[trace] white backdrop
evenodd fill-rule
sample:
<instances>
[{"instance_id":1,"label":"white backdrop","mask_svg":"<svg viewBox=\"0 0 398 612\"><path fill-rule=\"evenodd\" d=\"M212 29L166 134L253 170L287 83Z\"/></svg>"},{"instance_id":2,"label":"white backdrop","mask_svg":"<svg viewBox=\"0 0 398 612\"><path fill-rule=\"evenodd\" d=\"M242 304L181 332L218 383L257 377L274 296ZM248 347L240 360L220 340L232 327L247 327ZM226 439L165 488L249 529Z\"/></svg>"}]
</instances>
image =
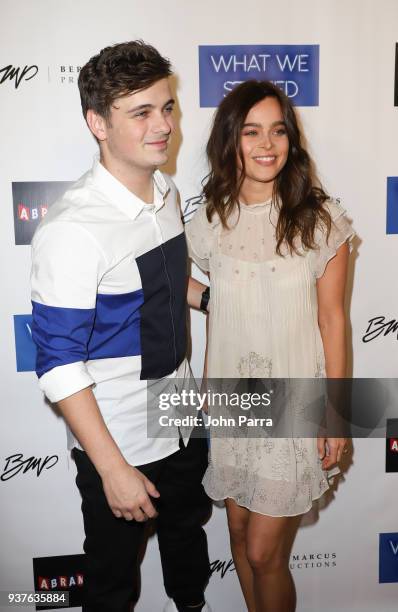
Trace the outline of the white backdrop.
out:
<instances>
[{"instance_id":1,"label":"white backdrop","mask_svg":"<svg viewBox=\"0 0 398 612\"><path fill-rule=\"evenodd\" d=\"M398 4L395 0L281 0L277 2L222 0L182 1L93 0L56 2L52 0L1 0L0 68L38 65L38 75L15 86L15 79L0 83L0 124L1 146L0 183L0 250L3 269L0 307L1 423L0 474L4 474L6 458L18 452L27 457L60 456L57 464L39 475L31 470L0 481L1 509L0 534L1 565L0 590L33 589L32 558L82 553L83 531L79 497L74 484L75 469L66 452L64 424L43 401L33 372L16 372L13 315L30 313L29 291L30 247L15 245L11 182L25 181L74 181L91 165L96 146L85 125L80 110L76 70L105 45L141 37L171 59L175 68L181 138L177 140L178 158L167 167L180 189L182 202L199 194L205 167L203 152L213 109L199 107L198 45L316 44L320 46L319 106L299 108L299 113L324 186L346 206L359 234L352 285L351 314L354 376L396 377L396 335L380 336L366 345L362 340L370 318L381 315L390 320L398 314L398 296L395 265L398 254L398 235L386 235L386 177L398 175L396 150L398 115L393 105L395 44L397 40ZM292 566L298 592L298 612L332 612L336 610L368 612L397 610L398 584L378 584L379 533L398 532L397 506L398 502L397 474L385 474L385 440L356 440L353 456L337 489L326 498L323 508L316 508L304 519L293 550ZM155 538L151 538L142 568L142 593L137 612L161 610L164 598ZM244 608L235 572L218 570L213 575L207 595L215 611L241 612ZM230 556L224 511L216 507L207 528L212 561L229 562ZM203 358L204 316L192 313L193 369L199 375Z\"/></svg>"}]
</instances>

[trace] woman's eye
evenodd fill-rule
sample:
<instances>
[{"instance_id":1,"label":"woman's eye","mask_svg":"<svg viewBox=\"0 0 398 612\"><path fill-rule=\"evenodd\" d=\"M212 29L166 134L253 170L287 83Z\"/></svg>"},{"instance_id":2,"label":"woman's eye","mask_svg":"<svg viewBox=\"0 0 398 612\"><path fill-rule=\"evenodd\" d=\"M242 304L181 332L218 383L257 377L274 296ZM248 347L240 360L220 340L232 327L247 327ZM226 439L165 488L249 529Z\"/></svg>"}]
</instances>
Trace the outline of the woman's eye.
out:
<instances>
[{"instance_id":1,"label":"woman's eye","mask_svg":"<svg viewBox=\"0 0 398 612\"><path fill-rule=\"evenodd\" d=\"M287 134L285 133L287 133L285 128L278 128L278 129L274 131L274 134L278 136L282 136Z\"/></svg>"},{"instance_id":2,"label":"woman's eye","mask_svg":"<svg viewBox=\"0 0 398 612\"><path fill-rule=\"evenodd\" d=\"M246 136L253 136L257 135L257 131L255 130L251 130L249 131L243 132L243 135Z\"/></svg>"}]
</instances>

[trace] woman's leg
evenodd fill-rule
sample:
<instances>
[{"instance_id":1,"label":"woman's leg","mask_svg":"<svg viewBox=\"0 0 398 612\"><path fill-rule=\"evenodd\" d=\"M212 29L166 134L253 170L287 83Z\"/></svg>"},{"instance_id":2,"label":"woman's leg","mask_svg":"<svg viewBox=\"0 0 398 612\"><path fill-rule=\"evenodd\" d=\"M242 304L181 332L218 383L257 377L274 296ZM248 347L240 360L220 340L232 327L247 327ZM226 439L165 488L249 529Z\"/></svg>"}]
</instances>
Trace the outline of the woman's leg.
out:
<instances>
[{"instance_id":1,"label":"woman's leg","mask_svg":"<svg viewBox=\"0 0 398 612\"><path fill-rule=\"evenodd\" d=\"M253 587L256 612L293 612L296 608L296 594L293 580L289 567L289 561L292 547L302 516L288 517L272 517L250 512L246 532L246 554L253 576Z\"/></svg>"},{"instance_id":2,"label":"woman's leg","mask_svg":"<svg viewBox=\"0 0 398 612\"><path fill-rule=\"evenodd\" d=\"M248 612L256 612L253 585L253 572L248 560L246 551L247 541L247 531L249 519L251 512L247 509L240 506L232 499L226 499L225 503L227 511L230 540L232 555L245 601L247 606Z\"/></svg>"}]
</instances>

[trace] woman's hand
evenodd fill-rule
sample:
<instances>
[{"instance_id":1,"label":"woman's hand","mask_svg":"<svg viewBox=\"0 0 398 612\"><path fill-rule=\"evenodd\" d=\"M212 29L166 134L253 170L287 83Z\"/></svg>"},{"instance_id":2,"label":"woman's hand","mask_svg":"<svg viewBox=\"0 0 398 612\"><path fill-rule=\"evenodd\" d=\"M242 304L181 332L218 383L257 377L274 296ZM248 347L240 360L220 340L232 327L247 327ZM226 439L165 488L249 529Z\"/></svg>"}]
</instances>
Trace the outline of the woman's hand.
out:
<instances>
[{"instance_id":1,"label":"woman's hand","mask_svg":"<svg viewBox=\"0 0 398 612\"><path fill-rule=\"evenodd\" d=\"M337 464L337 463L341 461L342 455L348 452L346 448L347 438L340 438L318 437L317 441L317 445L319 457L322 461L322 469L326 470Z\"/></svg>"}]
</instances>

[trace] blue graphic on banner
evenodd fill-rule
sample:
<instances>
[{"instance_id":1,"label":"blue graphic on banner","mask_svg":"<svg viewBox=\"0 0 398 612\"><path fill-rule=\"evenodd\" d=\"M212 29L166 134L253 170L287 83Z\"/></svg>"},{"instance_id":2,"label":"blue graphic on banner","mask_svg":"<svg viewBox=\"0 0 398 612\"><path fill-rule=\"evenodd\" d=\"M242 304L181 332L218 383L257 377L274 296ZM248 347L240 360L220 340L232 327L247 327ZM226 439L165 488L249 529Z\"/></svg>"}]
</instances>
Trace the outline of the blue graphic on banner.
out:
<instances>
[{"instance_id":1,"label":"blue graphic on banner","mask_svg":"<svg viewBox=\"0 0 398 612\"><path fill-rule=\"evenodd\" d=\"M32 322L32 315L14 315L14 324L15 340L16 354L17 370L18 372L31 371L35 371L36 359L36 347L32 339L32 334L31 330Z\"/></svg>"},{"instance_id":2,"label":"blue graphic on banner","mask_svg":"<svg viewBox=\"0 0 398 612\"><path fill-rule=\"evenodd\" d=\"M227 93L240 83L250 79L271 81L282 89L296 106L319 106L319 45L232 45L210 46L199 46L200 100L200 107L216 107Z\"/></svg>"},{"instance_id":3,"label":"blue graphic on banner","mask_svg":"<svg viewBox=\"0 0 398 612\"><path fill-rule=\"evenodd\" d=\"M398 533L383 533L379 535L379 583L393 583L398 582Z\"/></svg>"},{"instance_id":4,"label":"blue graphic on banner","mask_svg":"<svg viewBox=\"0 0 398 612\"><path fill-rule=\"evenodd\" d=\"M398 234L398 177L387 177L387 223L386 234Z\"/></svg>"}]
</instances>

